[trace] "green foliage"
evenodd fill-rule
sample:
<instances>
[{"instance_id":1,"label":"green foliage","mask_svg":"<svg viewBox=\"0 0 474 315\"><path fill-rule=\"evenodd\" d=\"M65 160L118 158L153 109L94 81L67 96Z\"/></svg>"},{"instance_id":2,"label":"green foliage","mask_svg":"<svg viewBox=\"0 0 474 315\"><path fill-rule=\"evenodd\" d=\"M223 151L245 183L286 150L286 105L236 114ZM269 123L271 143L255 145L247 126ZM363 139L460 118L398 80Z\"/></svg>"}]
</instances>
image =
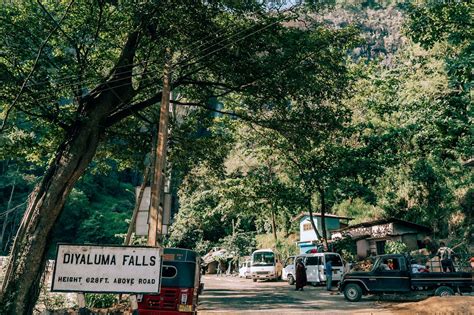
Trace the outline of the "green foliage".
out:
<instances>
[{"instance_id":1,"label":"green foliage","mask_svg":"<svg viewBox=\"0 0 474 315\"><path fill-rule=\"evenodd\" d=\"M297 245L296 244L296 240L292 238L279 238L276 243L275 247L277 252L281 255L282 259L283 260L284 260L289 257L292 256L299 254L299 249Z\"/></svg>"},{"instance_id":2,"label":"green foliage","mask_svg":"<svg viewBox=\"0 0 474 315\"><path fill-rule=\"evenodd\" d=\"M86 293L85 295L86 305L87 307L94 308L107 308L112 306L118 302L118 299L116 294L98 294Z\"/></svg>"},{"instance_id":3,"label":"green foliage","mask_svg":"<svg viewBox=\"0 0 474 315\"><path fill-rule=\"evenodd\" d=\"M345 236L344 238L336 240L332 244L333 247L336 252L340 253L344 260L348 262L355 262L357 259L357 251L356 242L349 236Z\"/></svg>"},{"instance_id":4,"label":"green foliage","mask_svg":"<svg viewBox=\"0 0 474 315\"><path fill-rule=\"evenodd\" d=\"M354 220L351 220L351 224L355 224L375 219L381 216L383 212L382 209L368 203L361 198L354 198L345 200L338 204L335 204L332 209L333 213L338 215L343 216L354 218Z\"/></svg>"},{"instance_id":5,"label":"green foliage","mask_svg":"<svg viewBox=\"0 0 474 315\"><path fill-rule=\"evenodd\" d=\"M472 156L472 4L467 2L412 4L401 16L395 6L365 2L361 7L351 4L337 5L321 13L298 11L307 21L308 27L293 27L294 13L269 14L260 2L213 1L177 5L172 1L143 3L101 1L75 3L61 27L46 44L28 87L9 116L6 129L0 135L0 208L5 209L14 185L13 206L23 203L60 145L86 117L82 112L86 96L108 77L118 58L130 30L137 28L136 21L151 22L141 32L132 82L136 91L129 101L115 106L113 113L119 112L130 103L139 104L155 96L161 81L151 74L162 73L165 49L172 48L178 66L193 60L187 67L175 66L173 74L175 102L169 144L173 194L178 196L177 209L166 245L195 249L202 254L217 245L243 256L249 254L254 247L275 247L284 257L296 253L295 238L287 236L297 230L292 219L298 213L309 209L353 217L352 223L391 216L432 226L436 236L454 235L459 239L468 239L472 234L472 176L459 162ZM52 243L65 242L117 244L123 242L117 235L125 233L134 203L133 190L145 157L150 150L157 106L127 110L125 118L111 126L102 121L104 132L95 159L71 193L53 234ZM4 118L32 64L39 48L53 26L51 19L34 3L19 2L0 9L0 76L2 83L0 94L0 117ZM196 40L208 38L207 44L219 42L220 34L234 34L264 26L268 30L229 45L225 42L196 50ZM56 19L65 10L67 2L47 2L46 7ZM355 254L353 245L343 239L338 245L345 259L352 260ZM20 211L7 230L10 242L21 215ZM400 33L402 17L406 16L405 39ZM389 250L400 251L401 244L387 244ZM273 235L272 217L275 221L277 242Z\"/></svg>"},{"instance_id":6,"label":"green foliage","mask_svg":"<svg viewBox=\"0 0 474 315\"><path fill-rule=\"evenodd\" d=\"M407 253L407 245L401 241L390 241L390 240L385 243L385 253L390 254L398 254Z\"/></svg>"},{"instance_id":7,"label":"green foliage","mask_svg":"<svg viewBox=\"0 0 474 315\"><path fill-rule=\"evenodd\" d=\"M276 250L282 257L283 260L290 256L299 254L299 250L295 243L299 240L299 235L295 234L285 235L281 231L276 234L278 238L276 242L272 234L260 234L256 235L256 249L261 249L270 248Z\"/></svg>"},{"instance_id":8,"label":"green foliage","mask_svg":"<svg viewBox=\"0 0 474 315\"><path fill-rule=\"evenodd\" d=\"M230 253L237 257L241 257L249 255L256 247L255 233L251 232L243 233L245 232L239 232L229 235L228 235L220 240L220 247L226 249Z\"/></svg>"}]
</instances>

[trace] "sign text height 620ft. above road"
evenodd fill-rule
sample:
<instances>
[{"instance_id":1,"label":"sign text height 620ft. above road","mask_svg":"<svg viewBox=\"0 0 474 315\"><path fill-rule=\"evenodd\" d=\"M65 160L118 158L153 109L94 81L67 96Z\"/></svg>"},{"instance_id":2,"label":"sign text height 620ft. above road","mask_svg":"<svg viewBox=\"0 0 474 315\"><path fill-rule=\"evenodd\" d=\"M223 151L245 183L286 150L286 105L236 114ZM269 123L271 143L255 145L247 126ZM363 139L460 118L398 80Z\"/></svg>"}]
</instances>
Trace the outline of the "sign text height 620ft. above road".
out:
<instances>
[{"instance_id":1,"label":"sign text height 620ft. above road","mask_svg":"<svg viewBox=\"0 0 474 315\"><path fill-rule=\"evenodd\" d=\"M58 250L52 285L52 291L75 292L104 292L127 293L159 293L160 284L161 262L160 249L152 247L106 246L86 245L68 245L60 244Z\"/></svg>"}]
</instances>

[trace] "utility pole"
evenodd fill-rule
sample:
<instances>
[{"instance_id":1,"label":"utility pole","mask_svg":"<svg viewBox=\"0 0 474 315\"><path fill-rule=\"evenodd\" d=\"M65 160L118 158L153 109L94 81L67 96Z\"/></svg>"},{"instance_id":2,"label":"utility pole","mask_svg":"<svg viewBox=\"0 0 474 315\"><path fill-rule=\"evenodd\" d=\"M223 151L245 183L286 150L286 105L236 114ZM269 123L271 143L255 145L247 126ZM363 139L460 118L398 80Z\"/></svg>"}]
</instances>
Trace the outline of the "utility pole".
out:
<instances>
[{"instance_id":1,"label":"utility pole","mask_svg":"<svg viewBox=\"0 0 474 315\"><path fill-rule=\"evenodd\" d=\"M162 96L158 129L157 142L155 148L154 174L151 189L151 196L149 216L148 245L151 246L158 246L157 234L161 234L163 214L163 202L162 194L164 179L164 174L166 163L166 155L168 134L169 114L170 92L170 70L171 58L169 58L164 68Z\"/></svg>"}]
</instances>

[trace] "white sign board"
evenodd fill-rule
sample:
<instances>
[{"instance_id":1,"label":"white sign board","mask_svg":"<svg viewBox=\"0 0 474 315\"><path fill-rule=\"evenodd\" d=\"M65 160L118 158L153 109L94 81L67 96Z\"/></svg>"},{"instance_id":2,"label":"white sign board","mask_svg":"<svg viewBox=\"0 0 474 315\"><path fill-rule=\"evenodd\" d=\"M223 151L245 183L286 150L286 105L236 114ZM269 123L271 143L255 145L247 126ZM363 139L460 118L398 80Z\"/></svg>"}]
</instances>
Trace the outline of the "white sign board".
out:
<instances>
[{"instance_id":1,"label":"white sign board","mask_svg":"<svg viewBox=\"0 0 474 315\"><path fill-rule=\"evenodd\" d=\"M58 250L52 284L52 291L69 292L136 293L159 293L161 270L161 253L159 248L147 247L80 245L70 245L60 244Z\"/></svg>"}]
</instances>

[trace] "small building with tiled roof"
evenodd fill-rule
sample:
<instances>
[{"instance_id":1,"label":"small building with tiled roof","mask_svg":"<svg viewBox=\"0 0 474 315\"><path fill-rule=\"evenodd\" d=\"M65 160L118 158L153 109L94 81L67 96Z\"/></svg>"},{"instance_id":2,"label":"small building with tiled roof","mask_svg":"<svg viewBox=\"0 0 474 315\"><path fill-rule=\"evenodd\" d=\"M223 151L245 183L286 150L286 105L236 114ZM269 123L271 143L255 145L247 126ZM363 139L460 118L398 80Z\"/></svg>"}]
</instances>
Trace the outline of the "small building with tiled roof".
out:
<instances>
[{"instance_id":1,"label":"small building with tiled roof","mask_svg":"<svg viewBox=\"0 0 474 315\"><path fill-rule=\"evenodd\" d=\"M395 218L386 218L357 224L341 228L333 231L331 236L333 240L337 240L346 236L350 236L356 243L357 247L357 254L358 258L364 258L371 255L380 255L385 254L385 245L387 241L401 241L407 245L408 250L415 250L423 247L423 240L432 233L429 227L411 222L402 220Z\"/></svg>"}]
</instances>

